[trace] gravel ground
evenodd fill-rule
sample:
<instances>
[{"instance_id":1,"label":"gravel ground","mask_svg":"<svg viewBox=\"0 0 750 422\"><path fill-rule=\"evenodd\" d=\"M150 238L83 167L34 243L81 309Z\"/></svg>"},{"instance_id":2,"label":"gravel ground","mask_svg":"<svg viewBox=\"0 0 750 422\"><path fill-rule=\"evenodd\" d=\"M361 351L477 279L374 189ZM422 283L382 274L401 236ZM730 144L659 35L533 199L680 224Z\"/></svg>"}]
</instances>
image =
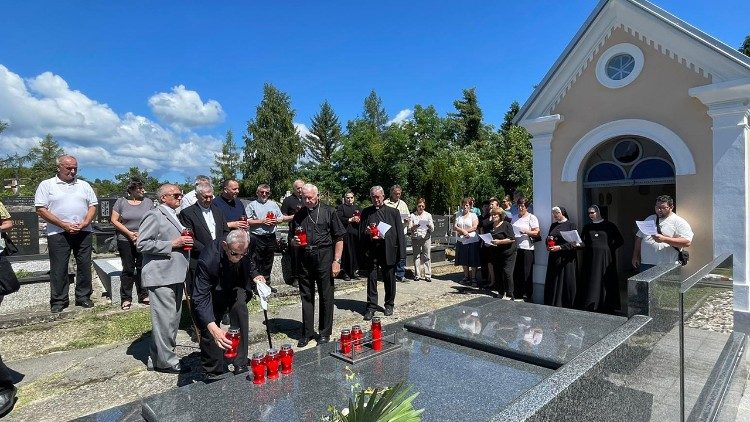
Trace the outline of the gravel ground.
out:
<instances>
[{"instance_id":1,"label":"gravel ground","mask_svg":"<svg viewBox=\"0 0 750 422\"><path fill-rule=\"evenodd\" d=\"M694 328L723 333L731 333L733 330L733 294L732 290L727 290L715 294L708 298L695 313L688 318L686 322L687 326Z\"/></svg>"}]
</instances>

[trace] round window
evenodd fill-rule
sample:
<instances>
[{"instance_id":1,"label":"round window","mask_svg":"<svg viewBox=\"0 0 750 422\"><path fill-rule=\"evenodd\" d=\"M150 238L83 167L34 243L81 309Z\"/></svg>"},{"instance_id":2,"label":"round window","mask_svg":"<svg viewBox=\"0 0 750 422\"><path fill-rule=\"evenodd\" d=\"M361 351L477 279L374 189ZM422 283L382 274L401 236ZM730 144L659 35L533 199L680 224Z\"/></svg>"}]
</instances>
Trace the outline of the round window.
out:
<instances>
[{"instance_id":1,"label":"round window","mask_svg":"<svg viewBox=\"0 0 750 422\"><path fill-rule=\"evenodd\" d=\"M597 62L596 73L597 80L603 85L609 88L614 89L621 88L628 85L638 77L644 66L644 56L641 50L637 46L627 43L621 43L608 48L599 58Z\"/></svg>"},{"instance_id":2,"label":"round window","mask_svg":"<svg viewBox=\"0 0 750 422\"><path fill-rule=\"evenodd\" d=\"M622 53L611 58L606 65L606 73L609 78L616 81L626 78L633 70L635 66L635 59L630 54Z\"/></svg>"},{"instance_id":3,"label":"round window","mask_svg":"<svg viewBox=\"0 0 750 422\"><path fill-rule=\"evenodd\" d=\"M635 140L631 138L623 139L616 144L613 150L613 157L619 164L630 164L636 161L640 158L642 150L640 144Z\"/></svg>"}]
</instances>

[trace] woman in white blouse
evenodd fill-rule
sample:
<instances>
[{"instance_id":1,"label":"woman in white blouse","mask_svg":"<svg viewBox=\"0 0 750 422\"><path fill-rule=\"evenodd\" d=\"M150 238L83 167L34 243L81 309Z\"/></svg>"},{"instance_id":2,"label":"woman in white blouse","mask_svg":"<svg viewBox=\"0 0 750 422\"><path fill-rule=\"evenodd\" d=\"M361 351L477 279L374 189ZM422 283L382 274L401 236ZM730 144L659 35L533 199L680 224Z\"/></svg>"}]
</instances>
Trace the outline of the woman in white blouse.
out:
<instances>
[{"instance_id":1,"label":"woman in white blouse","mask_svg":"<svg viewBox=\"0 0 750 422\"><path fill-rule=\"evenodd\" d=\"M516 261L514 271L514 297L519 299L522 298L529 302L533 301L533 273L532 273L534 261L534 241L538 240L540 235L539 221L535 216L528 211L531 202L527 199L522 197L517 199L518 214L513 216L512 223L515 234L515 238L517 246Z\"/></svg>"},{"instance_id":2,"label":"woman in white blouse","mask_svg":"<svg viewBox=\"0 0 750 422\"><path fill-rule=\"evenodd\" d=\"M462 202L462 209L456 217L455 223L453 227L457 235L455 265L460 265L463 267L464 277L460 283L476 286L477 284L475 277L477 267L480 267L479 244L477 235L478 219L476 214L471 211L470 198L464 198Z\"/></svg>"},{"instance_id":3,"label":"woman in white blouse","mask_svg":"<svg viewBox=\"0 0 750 422\"><path fill-rule=\"evenodd\" d=\"M411 237L414 261L414 265L415 281L422 279L431 283L431 263L430 259L431 243L431 234L434 230L434 224L431 214L425 211L426 201L423 197L417 200L417 207L415 212L410 215L409 230Z\"/></svg>"}]
</instances>

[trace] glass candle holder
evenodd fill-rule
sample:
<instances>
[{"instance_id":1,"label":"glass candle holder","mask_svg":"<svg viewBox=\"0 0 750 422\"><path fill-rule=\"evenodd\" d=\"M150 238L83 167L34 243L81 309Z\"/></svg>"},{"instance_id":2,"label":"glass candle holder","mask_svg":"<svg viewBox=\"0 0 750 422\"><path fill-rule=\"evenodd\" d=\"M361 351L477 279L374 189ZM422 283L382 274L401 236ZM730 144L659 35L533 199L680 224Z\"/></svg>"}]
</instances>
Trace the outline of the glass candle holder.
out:
<instances>
[{"instance_id":1,"label":"glass candle holder","mask_svg":"<svg viewBox=\"0 0 750 422\"><path fill-rule=\"evenodd\" d=\"M380 234L376 224L374 223L370 223L369 226L369 231L372 239L378 239Z\"/></svg>"},{"instance_id":2,"label":"glass candle holder","mask_svg":"<svg viewBox=\"0 0 750 422\"><path fill-rule=\"evenodd\" d=\"M271 211L268 211L266 217L266 219L273 219L275 218L275 214Z\"/></svg>"},{"instance_id":3,"label":"glass candle holder","mask_svg":"<svg viewBox=\"0 0 750 422\"><path fill-rule=\"evenodd\" d=\"M269 379L278 379L279 375L280 357L278 349L273 348L267 350L265 361L267 368L267 375Z\"/></svg>"},{"instance_id":4,"label":"glass candle holder","mask_svg":"<svg viewBox=\"0 0 750 422\"><path fill-rule=\"evenodd\" d=\"M353 325L351 331L352 342L354 350L358 352L362 351L363 347L362 345L363 333L360 325Z\"/></svg>"},{"instance_id":5,"label":"glass candle holder","mask_svg":"<svg viewBox=\"0 0 750 422\"><path fill-rule=\"evenodd\" d=\"M288 374L292 372L293 368L292 369L293 363L294 353L291 344L284 344L281 348L279 353L281 362L281 374Z\"/></svg>"},{"instance_id":6,"label":"glass candle holder","mask_svg":"<svg viewBox=\"0 0 750 422\"><path fill-rule=\"evenodd\" d=\"M361 215L361 214L360 210L356 210L353 212L353 216L356 217L360 217Z\"/></svg>"},{"instance_id":7,"label":"glass candle holder","mask_svg":"<svg viewBox=\"0 0 750 422\"><path fill-rule=\"evenodd\" d=\"M240 342L240 328L231 327L226 334L226 338L230 340L232 344L229 349L225 350L224 355L225 358L232 359L236 358L238 349Z\"/></svg>"},{"instance_id":8,"label":"glass candle holder","mask_svg":"<svg viewBox=\"0 0 750 422\"><path fill-rule=\"evenodd\" d=\"M371 325L371 332L373 341L372 342L372 346L373 350L378 351L382 350L382 327L380 317L373 317Z\"/></svg>"},{"instance_id":9,"label":"glass candle holder","mask_svg":"<svg viewBox=\"0 0 750 422\"><path fill-rule=\"evenodd\" d=\"M181 233L181 236L185 236L189 237L194 238L194 234L192 230L188 228L184 228ZM189 253L192 249L192 244L187 244L183 246L183 250Z\"/></svg>"},{"instance_id":10,"label":"glass candle holder","mask_svg":"<svg viewBox=\"0 0 750 422\"><path fill-rule=\"evenodd\" d=\"M548 249L550 249L556 246L556 244L554 236L548 236L546 240L546 245Z\"/></svg>"},{"instance_id":11,"label":"glass candle holder","mask_svg":"<svg viewBox=\"0 0 750 422\"><path fill-rule=\"evenodd\" d=\"M253 376L253 384L261 384L265 383L265 376L267 371L265 361L265 353L254 353L250 360L250 364Z\"/></svg>"},{"instance_id":12,"label":"glass candle holder","mask_svg":"<svg viewBox=\"0 0 750 422\"><path fill-rule=\"evenodd\" d=\"M307 234L306 233L304 229L298 226L295 230L295 235L299 240L300 247L304 247L308 246Z\"/></svg>"},{"instance_id":13,"label":"glass candle holder","mask_svg":"<svg viewBox=\"0 0 750 422\"><path fill-rule=\"evenodd\" d=\"M351 354L352 348L352 341L351 330L347 329L342 329L340 337L340 352L345 355Z\"/></svg>"}]
</instances>

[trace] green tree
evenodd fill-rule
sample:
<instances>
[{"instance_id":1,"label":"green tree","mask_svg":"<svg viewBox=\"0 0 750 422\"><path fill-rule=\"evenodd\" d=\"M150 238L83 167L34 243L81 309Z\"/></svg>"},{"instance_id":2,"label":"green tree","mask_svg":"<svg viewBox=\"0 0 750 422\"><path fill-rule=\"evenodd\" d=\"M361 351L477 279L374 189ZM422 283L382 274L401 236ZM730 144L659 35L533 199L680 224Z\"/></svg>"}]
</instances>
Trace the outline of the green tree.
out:
<instances>
[{"instance_id":1,"label":"green tree","mask_svg":"<svg viewBox=\"0 0 750 422\"><path fill-rule=\"evenodd\" d=\"M505 113L504 120L501 126L501 132L503 136L507 136L507 135L510 130L513 125L514 127L513 120L520 109L519 103L517 101L513 101L508 111Z\"/></svg>"},{"instance_id":2,"label":"green tree","mask_svg":"<svg viewBox=\"0 0 750 422\"><path fill-rule=\"evenodd\" d=\"M220 153L215 154L214 159L214 165L210 171L213 177L217 182L222 180L237 179L240 162L239 161L239 153L233 138L233 132L228 130Z\"/></svg>"},{"instance_id":3,"label":"green tree","mask_svg":"<svg viewBox=\"0 0 750 422\"><path fill-rule=\"evenodd\" d=\"M475 88L463 89L463 99L454 101L454 106L458 112L451 116L456 120L461 130L459 141L461 146L476 145L482 142L482 134L483 114L477 99Z\"/></svg>"},{"instance_id":4,"label":"green tree","mask_svg":"<svg viewBox=\"0 0 750 422\"><path fill-rule=\"evenodd\" d=\"M31 149L28 155L31 164L31 168L38 178L37 182L56 175L57 169L56 159L65 153L58 143L51 134L47 134L39 143L39 144Z\"/></svg>"},{"instance_id":5,"label":"green tree","mask_svg":"<svg viewBox=\"0 0 750 422\"><path fill-rule=\"evenodd\" d=\"M750 35L749 35L747 36L746 36L742 45L738 50L739 51L744 54L748 56L750 56Z\"/></svg>"},{"instance_id":6,"label":"green tree","mask_svg":"<svg viewBox=\"0 0 750 422\"><path fill-rule=\"evenodd\" d=\"M524 127L516 125L512 125L505 136L502 137L500 151L501 149L502 164L498 173L501 184L505 193L510 195L519 190L523 191L527 196L532 197L533 176L532 169L532 152L530 140L531 137Z\"/></svg>"},{"instance_id":7,"label":"green tree","mask_svg":"<svg viewBox=\"0 0 750 422\"><path fill-rule=\"evenodd\" d=\"M303 143L307 156L319 164L331 163L334 151L340 147L342 143L341 126L336 115L327 101L321 104L320 110L312 119L310 130L311 133L305 136Z\"/></svg>"},{"instance_id":8,"label":"green tree","mask_svg":"<svg viewBox=\"0 0 750 422\"><path fill-rule=\"evenodd\" d=\"M383 132L388 121L388 115L382 104L382 100L373 89L364 102L364 111L362 119L373 126L378 132Z\"/></svg>"},{"instance_id":9,"label":"green tree","mask_svg":"<svg viewBox=\"0 0 750 422\"><path fill-rule=\"evenodd\" d=\"M146 170L142 171L137 167L130 167L127 172L119 173L114 176L115 182L114 186L116 190L114 194L118 195L123 195L126 193L126 189L131 179L138 179L142 181L147 192L154 194L163 183L156 178L152 176Z\"/></svg>"},{"instance_id":10,"label":"green tree","mask_svg":"<svg viewBox=\"0 0 750 422\"><path fill-rule=\"evenodd\" d=\"M246 192L254 192L259 183L268 183L275 192L281 192L287 189L291 184L295 175L295 167L298 160L304 151L301 140L293 124L295 113L291 106L291 98L267 82L264 86L264 97L256 109L256 117L247 123L247 132L243 137L245 143L241 167L243 175L243 186Z\"/></svg>"}]
</instances>

